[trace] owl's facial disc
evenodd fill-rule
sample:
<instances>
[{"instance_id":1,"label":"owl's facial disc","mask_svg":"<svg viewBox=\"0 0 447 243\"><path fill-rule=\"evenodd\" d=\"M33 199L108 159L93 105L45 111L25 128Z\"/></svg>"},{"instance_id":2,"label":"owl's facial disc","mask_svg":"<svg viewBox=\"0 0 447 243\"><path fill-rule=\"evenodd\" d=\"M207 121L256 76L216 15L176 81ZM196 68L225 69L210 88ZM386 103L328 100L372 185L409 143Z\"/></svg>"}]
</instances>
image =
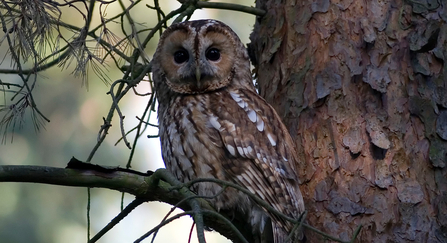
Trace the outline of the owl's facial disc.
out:
<instances>
[{"instance_id":1,"label":"owl's facial disc","mask_svg":"<svg viewBox=\"0 0 447 243\"><path fill-rule=\"evenodd\" d=\"M232 80L234 73L234 61L236 57L235 49L235 45L226 30L219 29L212 25L203 25L192 28L180 28L172 31L165 41L165 52L168 55L162 57L161 63L163 67L167 84L175 92L187 94L210 92L227 86Z\"/></svg>"}]
</instances>

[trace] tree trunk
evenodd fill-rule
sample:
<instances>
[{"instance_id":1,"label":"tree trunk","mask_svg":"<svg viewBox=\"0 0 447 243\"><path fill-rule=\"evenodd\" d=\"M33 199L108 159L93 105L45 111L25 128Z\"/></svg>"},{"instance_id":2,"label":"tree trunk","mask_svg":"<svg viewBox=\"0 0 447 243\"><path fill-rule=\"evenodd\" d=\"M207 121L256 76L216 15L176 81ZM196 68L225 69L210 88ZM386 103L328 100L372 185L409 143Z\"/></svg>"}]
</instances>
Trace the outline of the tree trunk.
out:
<instances>
[{"instance_id":1,"label":"tree trunk","mask_svg":"<svg viewBox=\"0 0 447 243\"><path fill-rule=\"evenodd\" d=\"M250 51L256 70L260 93L277 109L294 138L302 160L298 167L305 204L308 211L307 223L332 235L348 240L361 223L363 227L357 242L447 242L447 172L446 165L447 143L447 67L444 62L447 57L447 4L442 1L430 0L413 1L367 0L360 1L346 0L288 1L258 0L256 6L267 11L267 15L258 19L251 37ZM321 237L306 231L308 242L322 242Z\"/></svg>"}]
</instances>

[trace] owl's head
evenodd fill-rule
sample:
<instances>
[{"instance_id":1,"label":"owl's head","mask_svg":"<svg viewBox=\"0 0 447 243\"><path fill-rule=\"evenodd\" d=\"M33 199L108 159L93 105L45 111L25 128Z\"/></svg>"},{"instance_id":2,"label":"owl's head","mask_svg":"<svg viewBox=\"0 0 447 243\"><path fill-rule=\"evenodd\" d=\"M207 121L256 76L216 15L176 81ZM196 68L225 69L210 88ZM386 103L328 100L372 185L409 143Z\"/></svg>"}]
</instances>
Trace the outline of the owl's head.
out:
<instances>
[{"instance_id":1,"label":"owl's head","mask_svg":"<svg viewBox=\"0 0 447 243\"><path fill-rule=\"evenodd\" d=\"M234 78L236 72L236 68L244 68L249 74L249 63L247 53L243 45L235 33L226 25L220 21L212 20L198 20L171 25L162 35L154 57L153 64L154 78L155 82L165 82L172 91L183 94L193 94L209 92L225 87L231 83Z\"/></svg>"}]
</instances>

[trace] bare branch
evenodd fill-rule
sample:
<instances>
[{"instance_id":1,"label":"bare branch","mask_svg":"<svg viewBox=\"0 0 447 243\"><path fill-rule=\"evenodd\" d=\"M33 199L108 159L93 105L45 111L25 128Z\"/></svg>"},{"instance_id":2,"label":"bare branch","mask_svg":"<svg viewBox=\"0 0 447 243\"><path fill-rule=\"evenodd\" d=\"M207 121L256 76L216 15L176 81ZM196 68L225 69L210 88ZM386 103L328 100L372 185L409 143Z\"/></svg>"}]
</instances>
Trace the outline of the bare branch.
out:
<instances>
[{"instance_id":1,"label":"bare branch","mask_svg":"<svg viewBox=\"0 0 447 243\"><path fill-rule=\"evenodd\" d=\"M78 169L60 168L40 166L0 166L0 182L26 182L47 184L76 187L105 188L131 194L145 201L160 201L175 205L184 199L195 195L184 187L182 190L172 190L172 185L166 182L165 179L172 180L176 179L164 169L157 170L153 175L124 169L116 168L107 168L90 164L82 163L88 165L87 169ZM241 242L239 238L240 234L233 231L236 228L229 226L227 220L214 216L211 212L218 213L210 205L207 201L201 198L195 198L196 205L192 208L190 203L183 203L177 206L190 214L190 215L197 214L197 210L202 211L204 225L217 231L229 239L235 242ZM236 218L231 220L237 229L243 229L245 225ZM247 239L250 239L251 231L242 232ZM185 201L191 201L190 198Z\"/></svg>"}]
</instances>

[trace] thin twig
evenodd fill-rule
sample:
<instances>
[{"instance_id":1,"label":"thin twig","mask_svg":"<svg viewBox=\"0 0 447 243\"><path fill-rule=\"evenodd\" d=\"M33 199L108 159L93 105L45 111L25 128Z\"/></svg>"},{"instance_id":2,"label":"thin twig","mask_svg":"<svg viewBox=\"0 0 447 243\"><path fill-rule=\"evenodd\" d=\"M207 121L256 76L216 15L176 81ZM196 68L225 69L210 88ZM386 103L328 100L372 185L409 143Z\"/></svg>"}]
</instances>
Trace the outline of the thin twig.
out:
<instances>
[{"instance_id":1,"label":"thin twig","mask_svg":"<svg viewBox=\"0 0 447 243\"><path fill-rule=\"evenodd\" d=\"M130 149L131 149L130 143L128 141L126 136L126 132L124 130L124 120L125 116L123 116L118 104L118 99L115 97L113 89L117 83L122 83L120 82L128 83L122 80L117 80L119 81L115 81L111 86L109 93L112 99L112 101L118 114L120 122L120 129L122 136L122 138L126 146ZM120 96L122 97L121 93Z\"/></svg>"},{"instance_id":2,"label":"thin twig","mask_svg":"<svg viewBox=\"0 0 447 243\"><path fill-rule=\"evenodd\" d=\"M185 216L189 216L194 213L192 212L194 211L184 211L186 212L176 214L176 215L167 219L159 224L143 235L136 240L135 239L134 243L138 243L145 239L149 236L156 231L157 231L162 227L181 217Z\"/></svg>"},{"instance_id":3,"label":"thin twig","mask_svg":"<svg viewBox=\"0 0 447 243\"><path fill-rule=\"evenodd\" d=\"M236 11L242 12L259 16L264 16L266 13L266 11L258 8L250 7L237 4L227 3L216 2L212 2L198 1L196 4L197 8L205 8L222 9Z\"/></svg>"},{"instance_id":4,"label":"thin twig","mask_svg":"<svg viewBox=\"0 0 447 243\"><path fill-rule=\"evenodd\" d=\"M145 202L145 200L138 198L136 198L128 205L110 222L96 234L93 238L88 241L88 243L94 243L96 242L104 235L116 225L123 219L132 211L137 207L143 203Z\"/></svg>"},{"instance_id":5,"label":"thin twig","mask_svg":"<svg viewBox=\"0 0 447 243\"><path fill-rule=\"evenodd\" d=\"M145 130L141 131L141 127L145 124L141 118L136 128L137 130L135 136L134 141L129 158L127 163L126 168L130 168L134 153L137 146L137 142ZM154 94L152 94L147 104L142 116L144 118L149 111L148 121L150 117L150 108L155 100L155 98ZM146 129L147 125L144 125L144 126Z\"/></svg>"}]
</instances>

